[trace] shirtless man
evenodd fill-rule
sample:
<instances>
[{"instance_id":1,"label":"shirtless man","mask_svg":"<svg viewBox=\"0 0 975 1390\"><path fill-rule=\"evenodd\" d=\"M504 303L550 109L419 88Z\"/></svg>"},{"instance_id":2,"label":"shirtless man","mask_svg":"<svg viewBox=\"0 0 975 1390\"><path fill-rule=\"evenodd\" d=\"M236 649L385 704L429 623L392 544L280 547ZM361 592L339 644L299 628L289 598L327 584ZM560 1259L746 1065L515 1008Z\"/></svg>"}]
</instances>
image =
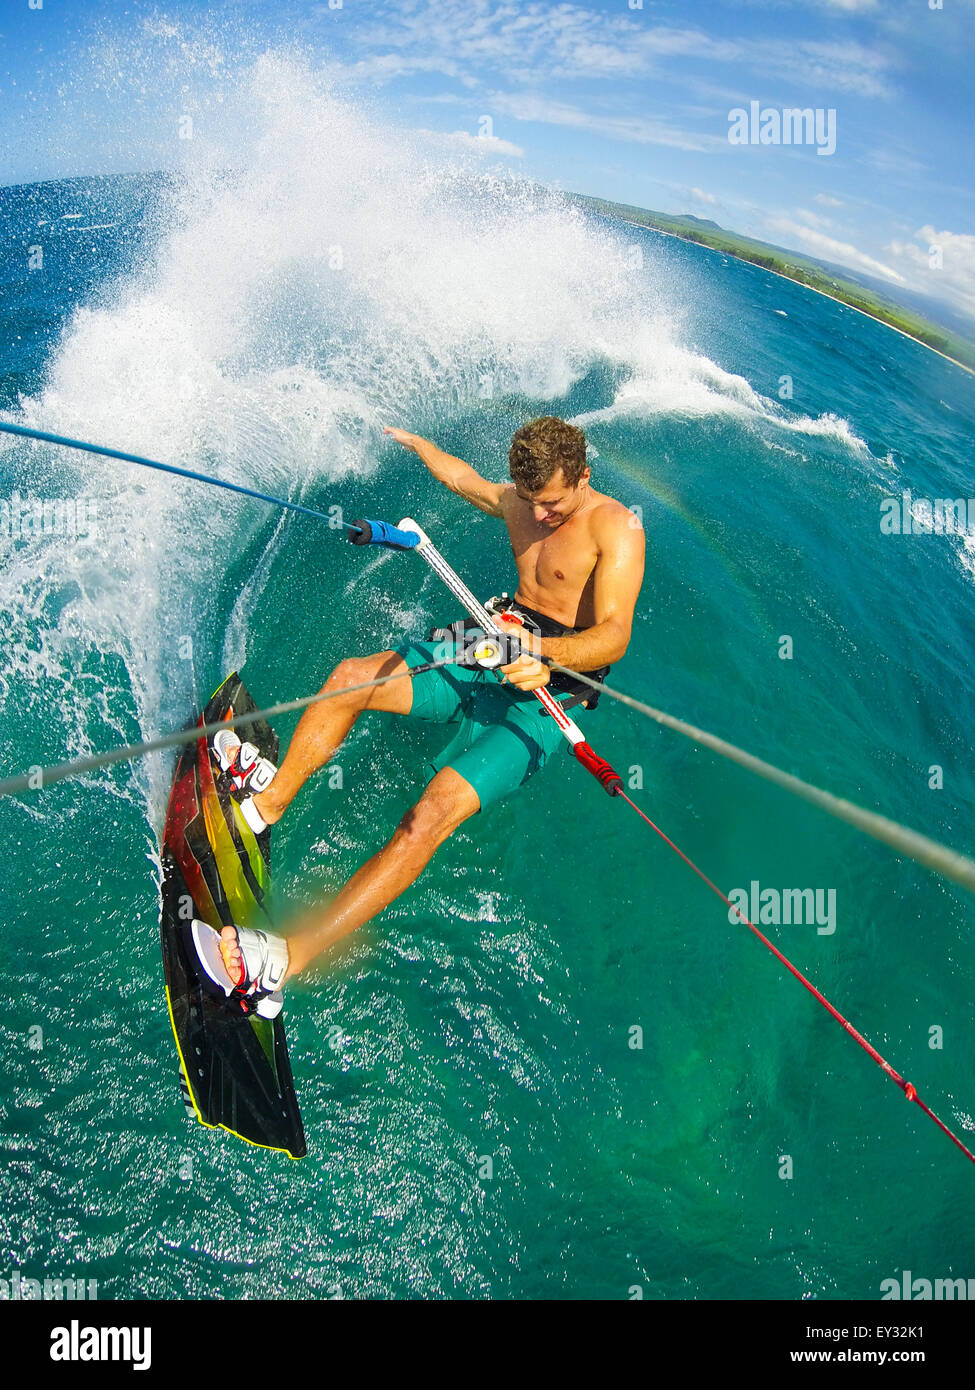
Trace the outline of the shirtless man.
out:
<instances>
[{"instance_id":1,"label":"shirtless man","mask_svg":"<svg viewBox=\"0 0 975 1390\"><path fill-rule=\"evenodd\" d=\"M243 815L257 832L279 820L305 781L333 757L361 713L372 709L444 723L463 715L458 734L431 767L433 775L417 804L404 816L389 842L361 867L330 902L305 915L286 939L227 927L213 941L237 990L271 994L335 942L379 914L419 876L441 844L469 817L528 781L562 742L557 727L530 692L547 684L555 697L571 703L592 702L592 689L550 670L537 655L599 679L626 651L644 571L645 536L629 508L591 487L584 432L554 417L541 417L516 431L509 451L510 483L494 483L425 439L390 426L384 431L417 455L437 480L480 510L505 522L520 580L513 606L536 624L542 638L507 624L533 652L502 668L503 680L479 667L448 666L369 689L342 694L306 709L278 771L266 763L262 773L235 762L242 746L231 730L222 735L221 761L237 781ZM407 643L395 649L339 662L322 691L336 692L426 663L438 655L433 643Z\"/></svg>"}]
</instances>

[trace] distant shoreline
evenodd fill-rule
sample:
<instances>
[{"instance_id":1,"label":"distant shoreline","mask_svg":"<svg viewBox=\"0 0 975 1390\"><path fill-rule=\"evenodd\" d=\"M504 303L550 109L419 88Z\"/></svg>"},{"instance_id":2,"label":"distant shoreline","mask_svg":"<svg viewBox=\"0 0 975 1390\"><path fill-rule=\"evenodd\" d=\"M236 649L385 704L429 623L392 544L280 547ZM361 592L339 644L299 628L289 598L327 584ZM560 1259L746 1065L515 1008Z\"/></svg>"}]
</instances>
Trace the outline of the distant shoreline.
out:
<instances>
[{"instance_id":1,"label":"distant shoreline","mask_svg":"<svg viewBox=\"0 0 975 1390\"><path fill-rule=\"evenodd\" d=\"M675 238L721 256L726 256L754 266L758 270L775 276L817 294L860 314L903 336L957 366L971 375L975 375L975 369L876 314L853 305L836 295L811 285L784 272L771 269L732 251L710 246L706 243L689 236L683 236L678 232L664 230L649 223L635 222L630 219L620 218L626 225L632 225L656 234Z\"/></svg>"}]
</instances>

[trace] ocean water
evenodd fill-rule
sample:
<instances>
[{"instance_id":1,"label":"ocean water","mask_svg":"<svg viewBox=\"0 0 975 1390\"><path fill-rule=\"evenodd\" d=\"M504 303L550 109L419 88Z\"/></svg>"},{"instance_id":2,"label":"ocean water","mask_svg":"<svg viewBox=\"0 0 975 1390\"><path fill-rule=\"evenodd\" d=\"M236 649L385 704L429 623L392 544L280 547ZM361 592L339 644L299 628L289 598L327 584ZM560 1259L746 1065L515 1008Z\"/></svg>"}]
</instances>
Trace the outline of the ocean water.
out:
<instances>
[{"instance_id":1,"label":"ocean water","mask_svg":"<svg viewBox=\"0 0 975 1390\"><path fill-rule=\"evenodd\" d=\"M409 427L501 479L511 432L533 414L559 413L587 429L597 486L642 511L649 559L630 650L612 674L618 688L718 733L808 780L972 852L975 546L962 536L882 536L884 496L973 496L974 380L961 369L850 309L747 265L643 229L582 215L558 195L443 156L336 99L300 61L268 54L239 78L249 117L227 149L189 158L179 174L62 182L0 190L0 405L1 417L200 470L351 517L416 515L479 594L513 588L504 530L442 489L380 429ZM407 895L334 951L290 996L287 1022L310 1154L298 1164L186 1121L158 950L158 843L174 759L162 755L1 802L0 950L7 1003L0 1016L0 1276L95 1278L102 1298L876 1298L887 1276L970 1277L973 1251L971 1165L653 834L562 754L526 791L463 826ZM408 556L363 554L326 526L184 480L8 437L0 440L0 495L83 499L98 515L94 536L4 537L0 575L0 772L60 761L180 728L235 665L262 704L314 692L342 656L373 651L457 616L432 575ZM625 772L645 810L720 886L835 890L836 932L780 925L769 934L970 1144L975 1133L973 900L962 891L607 698L583 721L595 746ZM370 715L276 830L272 858L281 910L329 893L381 844L421 790L420 766L446 736Z\"/></svg>"}]
</instances>

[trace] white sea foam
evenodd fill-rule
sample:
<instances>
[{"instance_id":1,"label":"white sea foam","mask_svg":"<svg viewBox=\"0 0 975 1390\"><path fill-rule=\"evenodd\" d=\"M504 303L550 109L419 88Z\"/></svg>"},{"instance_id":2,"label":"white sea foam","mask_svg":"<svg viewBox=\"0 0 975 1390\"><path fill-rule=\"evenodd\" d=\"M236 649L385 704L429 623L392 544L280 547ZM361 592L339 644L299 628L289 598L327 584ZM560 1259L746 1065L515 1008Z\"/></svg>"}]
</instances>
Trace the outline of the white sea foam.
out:
<instances>
[{"instance_id":1,"label":"white sea foam","mask_svg":"<svg viewBox=\"0 0 975 1390\"><path fill-rule=\"evenodd\" d=\"M607 423L626 417L648 418L669 416L700 419L710 416L736 416L742 423L773 427L774 431L834 439L859 454L867 451L867 445L855 433L848 421L831 412L815 417L791 414L779 403L756 392L743 377L726 371L708 357L681 347L660 324L646 324L636 331L627 348L627 363L633 375L619 389L611 405L575 416L575 422L583 427L595 422Z\"/></svg>"}]
</instances>

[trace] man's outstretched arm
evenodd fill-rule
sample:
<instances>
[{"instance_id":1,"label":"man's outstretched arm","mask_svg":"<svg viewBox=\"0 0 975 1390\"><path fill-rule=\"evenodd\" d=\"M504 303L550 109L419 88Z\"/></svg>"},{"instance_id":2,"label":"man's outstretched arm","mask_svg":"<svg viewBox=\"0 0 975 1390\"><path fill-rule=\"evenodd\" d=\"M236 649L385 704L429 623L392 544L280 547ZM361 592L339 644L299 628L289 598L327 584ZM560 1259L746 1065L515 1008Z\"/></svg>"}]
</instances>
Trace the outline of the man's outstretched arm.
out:
<instances>
[{"instance_id":1,"label":"man's outstretched arm","mask_svg":"<svg viewBox=\"0 0 975 1390\"><path fill-rule=\"evenodd\" d=\"M390 435L399 443L416 453L434 477L448 488L480 510L494 517L502 517L501 495L513 485L494 483L484 478L465 462L444 452L431 442L401 429L393 427L384 427L384 433Z\"/></svg>"}]
</instances>

